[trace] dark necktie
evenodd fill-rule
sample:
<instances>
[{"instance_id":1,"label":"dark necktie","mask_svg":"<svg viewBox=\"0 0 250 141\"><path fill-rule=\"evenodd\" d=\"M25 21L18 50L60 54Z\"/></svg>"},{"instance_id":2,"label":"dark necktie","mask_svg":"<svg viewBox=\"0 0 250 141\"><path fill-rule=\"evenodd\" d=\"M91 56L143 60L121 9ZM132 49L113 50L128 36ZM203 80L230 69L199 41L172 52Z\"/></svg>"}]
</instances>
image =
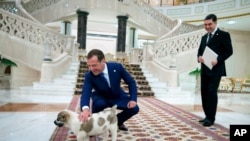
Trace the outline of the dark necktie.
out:
<instances>
[{"instance_id":1,"label":"dark necktie","mask_svg":"<svg viewBox=\"0 0 250 141\"><path fill-rule=\"evenodd\" d=\"M210 32L208 35L207 45L209 43L212 37L212 34Z\"/></svg>"}]
</instances>

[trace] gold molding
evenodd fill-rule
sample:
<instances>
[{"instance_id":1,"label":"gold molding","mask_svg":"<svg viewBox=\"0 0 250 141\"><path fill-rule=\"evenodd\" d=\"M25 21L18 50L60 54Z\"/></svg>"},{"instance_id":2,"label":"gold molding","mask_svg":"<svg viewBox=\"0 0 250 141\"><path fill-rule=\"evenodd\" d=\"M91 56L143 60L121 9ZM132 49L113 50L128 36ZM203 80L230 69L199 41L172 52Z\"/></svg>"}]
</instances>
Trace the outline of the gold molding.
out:
<instances>
[{"instance_id":1,"label":"gold molding","mask_svg":"<svg viewBox=\"0 0 250 141\"><path fill-rule=\"evenodd\" d=\"M219 17L216 19L220 20L224 19L237 18L246 16L250 16L250 13L245 13L243 14L233 15L229 16ZM198 19L200 20L196 20L184 21L189 23L194 22L202 22L205 20L203 19Z\"/></svg>"}]
</instances>

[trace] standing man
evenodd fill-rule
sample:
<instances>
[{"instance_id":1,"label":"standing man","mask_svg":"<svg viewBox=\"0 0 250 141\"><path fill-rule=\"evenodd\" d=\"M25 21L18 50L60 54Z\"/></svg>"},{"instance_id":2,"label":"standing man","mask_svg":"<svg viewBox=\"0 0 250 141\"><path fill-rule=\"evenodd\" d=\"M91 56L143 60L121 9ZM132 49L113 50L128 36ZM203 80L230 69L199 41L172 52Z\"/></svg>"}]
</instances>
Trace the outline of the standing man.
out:
<instances>
[{"instance_id":1,"label":"standing man","mask_svg":"<svg viewBox=\"0 0 250 141\"><path fill-rule=\"evenodd\" d=\"M205 116L205 118L198 121L204 126L210 126L214 124L217 108L218 99L217 92L221 78L221 76L226 76L226 71L225 62L233 53L233 48L231 42L230 34L217 28L217 19L216 15L212 14L210 14L205 17L204 22L204 26L207 33L202 37L198 52L197 58L199 63L201 63L201 97L202 105ZM211 64L213 66L210 70L204 63L204 59L202 56L205 49L205 47L209 47L212 50L218 55L216 60L212 61Z\"/></svg>"},{"instance_id":2,"label":"standing man","mask_svg":"<svg viewBox=\"0 0 250 141\"><path fill-rule=\"evenodd\" d=\"M85 75L84 83L81 98L80 104L82 112L79 115L79 121L86 122L89 116L93 113L99 112L103 110L108 107L111 107L116 104L118 109L123 110L117 114L118 120L118 130L128 131L128 128L123 123L139 112L139 108L137 104L137 88L135 80L131 76L120 63L112 62L106 62L105 57L102 51L97 49L92 49L87 55L87 63L89 70ZM129 94L123 91L120 85L122 78L128 86L129 90ZM92 103L90 106L90 100L92 97ZM92 107L92 110L89 109Z\"/></svg>"}]
</instances>

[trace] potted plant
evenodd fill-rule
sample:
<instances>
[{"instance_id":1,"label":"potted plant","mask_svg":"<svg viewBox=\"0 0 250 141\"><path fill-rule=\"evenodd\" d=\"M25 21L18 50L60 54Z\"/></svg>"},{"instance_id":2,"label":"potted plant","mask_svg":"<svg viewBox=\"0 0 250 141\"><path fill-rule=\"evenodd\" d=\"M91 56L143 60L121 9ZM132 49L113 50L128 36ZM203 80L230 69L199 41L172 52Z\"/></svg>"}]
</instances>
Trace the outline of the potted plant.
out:
<instances>
[{"instance_id":1,"label":"potted plant","mask_svg":"<svg viewBox=\"0 0 250 141\"><path fill-rule=\"evenodd\" d=\"M191 71L190 73L189 71L189 75L192 75L196 77L196 81L200 75L201 70L199 70L201 69L197 67L196 69Z\"/></svg>"},{"instance_id":2,"label":"potted plant","mask_svg":"<svg viewBox=\"0 0 250 141\"><path fill-rule=\"evenodd\" d=\"M200 88L199 85L200 87L200 77L201 69L197 67L197 68L193 70L190 72L189 71L189 75L194 76L195 76L196 84L195 89L195 93L199 93L198 92Z\"/></svg>"},{"instance_id":3,"label":"potted plant","mask_svg":"<svg viewBox=\"0 0 250 141\"><path fill-rule=\"evenodd\" d=\"M7 74L5 71L8 70L7 72L10 73L10 69L12 66L18 67L16 66L18 65L14 62L8 59L2 57L1 53L0 56L0 83L1 88L9 88L9 85L4 84L7 83L3 81L7 78L8 81L10 79L8 78L10 74ZM3 65L3 69L1 68ZM2 71L3 71L5 72L1 72ZM5 67L6 66L8 67Z\"/></svg>"},{"instance_id":4,"label":"potted plant","mask_svg":"<svg viewBox=\"0 0 250 141\"><path fill-rule=\"evenodd\" d=\"M9 66L16 66L17 68L17 64L14 62L8 59L2 57L1 53L0 56L0 64L3 64Z\"/></svg>"}]
</instances>

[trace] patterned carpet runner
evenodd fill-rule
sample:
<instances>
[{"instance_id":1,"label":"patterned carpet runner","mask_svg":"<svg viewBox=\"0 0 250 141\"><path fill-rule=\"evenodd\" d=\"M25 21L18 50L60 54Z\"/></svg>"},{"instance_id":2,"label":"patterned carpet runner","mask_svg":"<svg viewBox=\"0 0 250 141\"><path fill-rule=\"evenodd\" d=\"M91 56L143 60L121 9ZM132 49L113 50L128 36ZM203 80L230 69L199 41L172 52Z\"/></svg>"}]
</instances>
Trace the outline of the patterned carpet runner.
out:
<instances>
[{"instance_id":1,"label":"patterned carpet runner","mask_svg":"<svg viewBox=\"0 0 250 141\"><path fill-rule=\"evenodd\" d=\"M178 108L159 100L152 97L138 97L138 103L140 108L140 112L135 116L125 123L129 130L130 131L118 131L118 141L225 141L229 140L229 129L223 127L223 126L216 124L210 127L204 127L197 121L202 118L197 116ZM50 141L76 141L76 136L68 129L64 127L59 128L57 127L51 137ZM68 108L74 111L79 111L79 96L75 95L73 98ZM108 140L111 141L111 139Z\"/></svg>"}]
</instances>

